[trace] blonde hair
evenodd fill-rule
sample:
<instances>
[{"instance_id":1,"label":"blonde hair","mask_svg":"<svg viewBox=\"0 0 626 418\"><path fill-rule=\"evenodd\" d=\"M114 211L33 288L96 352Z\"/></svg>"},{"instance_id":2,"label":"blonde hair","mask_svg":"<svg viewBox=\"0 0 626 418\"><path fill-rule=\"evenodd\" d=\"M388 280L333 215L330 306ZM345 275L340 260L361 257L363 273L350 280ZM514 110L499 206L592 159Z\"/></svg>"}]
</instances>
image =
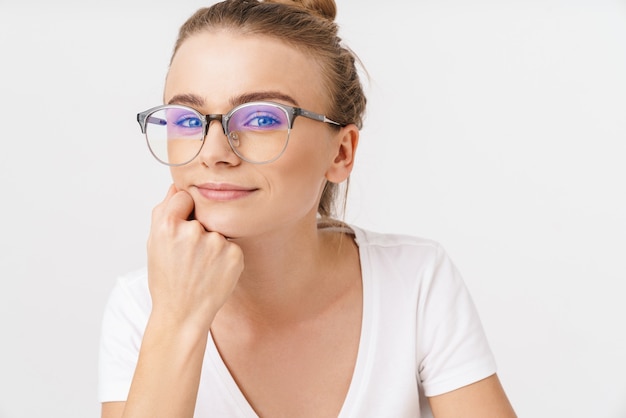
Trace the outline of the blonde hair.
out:
<instances>
[{"instance_id":1,"label":"blonde hair","mask_svg":"<svg viewBox=\"0 0 626 418\"><path fill-rule=\"evenodd\" d=\"M172 57L174 57L181 44L189 37L203 31L218 29L234 30L247 35L261 35L273 37L310 54L319 61L329 100L329 108L325 112L327 116L343 125L354 124L361 130L366 104L366 98L360 80L356 65L358 58L350 49L343 45L338 33L338 25L334 22L336 15L336 5L334 0L270 0L261 2L256 0L226 0L209 7L200 9L195 13L181 26ZM339 192L339 184L327 182L324 188L318 208L318 214L323 218L332 218L335 214L337 196ZM345 195L343 204L345 209Z\"/></svg>"}]
</instances>

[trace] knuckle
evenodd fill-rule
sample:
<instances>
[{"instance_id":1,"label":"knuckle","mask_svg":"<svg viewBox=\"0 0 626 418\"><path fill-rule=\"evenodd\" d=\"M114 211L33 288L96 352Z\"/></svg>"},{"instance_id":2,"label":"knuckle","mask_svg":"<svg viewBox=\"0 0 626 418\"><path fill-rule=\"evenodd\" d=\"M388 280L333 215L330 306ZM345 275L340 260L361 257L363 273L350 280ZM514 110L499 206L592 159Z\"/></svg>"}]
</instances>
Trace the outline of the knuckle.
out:
<instances>
[{"instance_id":1,"label":"knuckle","mask_svg":"<svg viewBox=\"0 0 626 418\"><path fill-rule=\"evenodd\" d=\"M238 269L243 269L244 261L243 252L241 248L237 245L229 242L229 246L226 250L226 255L230 262L237 266Z\"/></svg>"},{"instance_id":2,"label":"knuckle","mask_svg":"<svg viewBox=\"0 0 626 418\"><path fill-rule=\"evenodd\" d=\"M153 221L161 216L163 210L161 204L154 206L151 212L151 217Z\"/></svg>"},{"instance_id":3,"label":"knuckle","mask_svg":"<svg viewBox=\"0 0 626 418\"><path fill-rule=\"evenodd\" d=\"M210 232L206 232L206 239L210 246L222 246L225 239L219 234L220 233L208 231Z\"/></svg>"}]
</instances>

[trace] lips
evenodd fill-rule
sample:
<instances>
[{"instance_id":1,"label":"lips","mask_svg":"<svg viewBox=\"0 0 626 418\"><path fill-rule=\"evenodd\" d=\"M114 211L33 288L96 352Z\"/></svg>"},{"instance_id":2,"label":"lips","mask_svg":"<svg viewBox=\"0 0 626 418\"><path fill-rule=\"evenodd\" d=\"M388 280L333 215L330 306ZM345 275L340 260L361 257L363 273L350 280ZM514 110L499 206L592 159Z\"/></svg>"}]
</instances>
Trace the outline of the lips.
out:
<instances>
[{"instance_id":1,"label":"lips","mask_svg":"<svg viewBox=\"0 0 626 418\"><path fill-rule=\"evenodd\" d=\"M219 201L226 201L235 200L247 197L256 191L258 189L243 186L225 183L204 183L206 184L197 185L196 187L199 193L208 200Z\"/></svg>"}]
</instances>

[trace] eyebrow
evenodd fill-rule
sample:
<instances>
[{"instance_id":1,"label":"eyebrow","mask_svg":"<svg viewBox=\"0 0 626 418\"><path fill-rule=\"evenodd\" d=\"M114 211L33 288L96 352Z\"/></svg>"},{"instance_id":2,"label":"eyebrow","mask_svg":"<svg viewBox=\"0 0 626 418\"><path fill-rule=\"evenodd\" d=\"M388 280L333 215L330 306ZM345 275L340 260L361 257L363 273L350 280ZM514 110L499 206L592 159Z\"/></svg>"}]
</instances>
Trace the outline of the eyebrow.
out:
<instances>
[{"instance_id":1,"label":"eyebrow","mask_svg":"<svg viewBox=\"0 0 626 418\"><path fill-rule=\"evenodd\" d=\"M233 107L246 103L254 101L273 100L279 100L287 102L294 105L298 106L298 105L295 99L288 95L280 92L274 91L263 91L257 92L247 93L231 98L230 102Z\"/></svg>"},{"instance_id":2,"label":"eyebrow","mask_svg":"<svg viewBox=\"0 0 626 418\"><path fill-rule=\"evenodd\" d=\"M201 97L194 94L178 94L173 97L169 100L167 104L173 104L188 105L194 107L200 107L204 106L204 101Z\"/></svg>"},{"instance_id":3,"label":"eyebrow","mask_svg":"<svg viewBox=\"0 0 626 418\"><path fill-rule=\"evenodd\" d=\"M261 91L257 92L245 93L231 98L229 101L232 107L235 107L242 104L255 101L270 100L281 100L292 104L298 106L296 100L289 95L275 91ZM192 93L188 93L186 94L177 94L170 99L167 104L172 104L187 105L196 108L201 108L206 104L202 97Z\"/></svg>"}]
</instances>

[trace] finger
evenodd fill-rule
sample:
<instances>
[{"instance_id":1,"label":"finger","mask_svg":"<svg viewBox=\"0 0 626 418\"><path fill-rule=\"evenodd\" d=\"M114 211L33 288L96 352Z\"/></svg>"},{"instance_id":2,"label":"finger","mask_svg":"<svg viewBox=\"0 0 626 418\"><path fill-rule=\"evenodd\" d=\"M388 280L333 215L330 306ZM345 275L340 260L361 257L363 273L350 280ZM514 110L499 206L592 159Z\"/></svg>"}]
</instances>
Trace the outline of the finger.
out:
<instances>
[{"instance_id":1,"label":"finger","mask_svg":"<svg viewBox=\"0 0 626 418\"><path fill-rule=\"evenodd\" d=\"M166 196L164 200L165 201L166 201L172 198L178 191L178 190L175 185L175 184L172 183L168 189Z\"/></svg>"},{"instance_id":2,"label":"finger","mask_svg":"<svg viewBox=\"0 0 626 418\"><path fill-rule=\"evenodd\" d=\"M176 191L167 202L167 211L169 215L178 219L187 220L191 214L194 209L194 202L190 194L185 191Z\"/></svg>"},{"instance_id":3,"label":"finger","mask_svg":"<svg viewBox=\"0 0 626 418\"><path fill-rule=\"evenodd\" d=\"M175 184L171 184L168 190L166 195L162 201L153 208L152 214L152 218L160 218L166 209L167 205L169 201L178 191Z\"/></svg>"}]
</instances>

